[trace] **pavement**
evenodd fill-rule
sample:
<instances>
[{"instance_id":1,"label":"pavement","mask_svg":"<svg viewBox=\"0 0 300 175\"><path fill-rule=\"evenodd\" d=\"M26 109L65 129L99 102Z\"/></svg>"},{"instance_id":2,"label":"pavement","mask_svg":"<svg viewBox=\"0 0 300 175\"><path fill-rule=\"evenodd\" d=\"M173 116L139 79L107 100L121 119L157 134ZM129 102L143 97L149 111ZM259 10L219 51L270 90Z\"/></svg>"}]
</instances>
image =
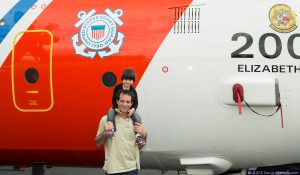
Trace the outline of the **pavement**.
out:
<instances>
[{"instance_id":1,"label":"pavement","mask_svg":"<svg viewBox=\"0 0 300 175\"><path fill-rule=\"evenodd\" d=\"M104 171L102 169L98 168L88 168L70 167L55 167L51 168L47 168L45 174L46 175L104 175ZM5 166L0 166L0 175L31 175L31 168L21 168L20 171L13 171L13 167ZM139 173L139 175L160 175L162 174L161 171L157 170L140 170ZM176 175L178 174L177 171L168 171L163 174L165 175Z\"/></svg>"}]
</instances>

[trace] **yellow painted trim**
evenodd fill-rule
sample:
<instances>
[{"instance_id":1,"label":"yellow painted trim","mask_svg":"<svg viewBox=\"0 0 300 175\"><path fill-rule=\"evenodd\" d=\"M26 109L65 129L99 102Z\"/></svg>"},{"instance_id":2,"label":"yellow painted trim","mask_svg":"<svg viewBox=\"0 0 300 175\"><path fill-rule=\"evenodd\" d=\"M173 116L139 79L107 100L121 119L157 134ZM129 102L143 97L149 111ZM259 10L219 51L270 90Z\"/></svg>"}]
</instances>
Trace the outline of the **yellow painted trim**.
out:
<instances>
[{"instance_id":1,"label":"yellow painted trim","mask_svg":"<svg viewBox=\"0 0 300 175\"><path fill-rule=\"evenodd\" d=\"M33 90L31 91L26 91L26 93L31 94L38 94L40 92L37 90Z\"/></svg>"},{"instance_id":2,"label":"yellow painted trim","mask_svg":"<svg viewBox=\"0 0 300 175\"><path fill-rule=\"evenodd\" d=\"M53 35L50 31L46 30L25 30L27 31L22 31L16 34L13 41L12 59L11 64L11 71L12 89L12 93L14 106L20 111L25 112L46 112L51 110L54 104L53 90L52 75L52 59L53 41ZM16 40L18 36L24 33L37 33L39 32L44 32L49 34L51 38L50 47L50 85L50 89L51 103L49 107L45 109L23 109L18 106L16 102L15 90L14 79L14 56Z\"/></svg>"}]
</instances>

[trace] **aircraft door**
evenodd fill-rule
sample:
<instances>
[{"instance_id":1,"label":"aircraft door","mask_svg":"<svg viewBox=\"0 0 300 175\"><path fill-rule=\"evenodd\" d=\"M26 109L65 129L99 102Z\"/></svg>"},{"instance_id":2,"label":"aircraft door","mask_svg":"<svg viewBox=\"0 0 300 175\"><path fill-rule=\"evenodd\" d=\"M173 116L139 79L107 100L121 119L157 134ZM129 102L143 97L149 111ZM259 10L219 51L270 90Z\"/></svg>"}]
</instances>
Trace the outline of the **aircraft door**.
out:
<instances>
[{"instance_id":1,"label":"aircraft door","mask_svg":"<svg viewBox=\"0 0 300 175\"><path fill-rule=\"evenodd\" d=\"M12 90L13 101L14 105L19 111L26 112L45 112L51 110L54 102L53 97L52 72L52 52L53 38L52 33L46 30L30 30L26 31L23 31L17 34L14 39L13 46L11 68Z\"/></svg>"}]
</instances>

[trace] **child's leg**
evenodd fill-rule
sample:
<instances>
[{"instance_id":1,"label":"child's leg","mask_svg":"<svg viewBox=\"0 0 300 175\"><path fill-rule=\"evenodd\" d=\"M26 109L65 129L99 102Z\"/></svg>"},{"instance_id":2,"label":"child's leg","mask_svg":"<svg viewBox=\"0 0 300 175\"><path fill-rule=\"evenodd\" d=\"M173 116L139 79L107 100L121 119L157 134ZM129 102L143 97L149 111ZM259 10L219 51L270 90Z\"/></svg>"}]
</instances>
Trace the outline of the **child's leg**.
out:
<instances>
[{"instance_id":1,"label":"child's leg","mask_svg":"<svg viewBox=\"0 0 300 175\"><path fill-rule=\"evenodd\" d=\"M139 115L135 110L131 116L131 118L133 122L133 124L138 123L142 124L140 115Z\"/></svg>"},{"instance_id":2,"label":"child's leg","mask_svg":"<svg viewBox=\"0 0 300 175\"><path fill-rule=\"evenodd\" d=\"M136 123L140 123L141 125L142 121L141 123L141 118L139 114L135 111L134 111L131 117L132 120L134 124ZM141 146L145 145L145 141L139 133L135 132L136 142L137 144Z\"/></svg>"},{"instance_id":3,"label":"child's leg","mask_svg":"<svg viewBox=\"0 0 300 175\"><path fill-rule=\"evenodd\" d=\"M138 123L142 124L140 115L139 115L135 110L131 116L131 118L133 122L133 124ZM137 132L134 133L137 134Z\"/></svg>"},{"instance_id":4,"label":"child's leg","mask_svg":"<svg viewBox=\"0 0 300 175\"><path fill-rule=\"evenodd\" d=\"M112 122L114 127L114 131L116 131L115 119L116 113L114 109L112 108L110 108L108 112L107 118L107 122L108 121Z\"/></svg>"}]
</instances>

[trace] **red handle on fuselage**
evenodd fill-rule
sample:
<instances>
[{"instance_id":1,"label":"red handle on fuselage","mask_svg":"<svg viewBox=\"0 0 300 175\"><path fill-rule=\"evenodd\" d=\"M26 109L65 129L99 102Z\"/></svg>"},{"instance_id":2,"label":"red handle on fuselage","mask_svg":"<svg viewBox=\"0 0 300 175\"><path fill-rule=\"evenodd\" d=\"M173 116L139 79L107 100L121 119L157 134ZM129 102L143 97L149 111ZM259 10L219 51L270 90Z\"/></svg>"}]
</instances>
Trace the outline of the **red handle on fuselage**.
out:
<instances>
[{"instance_id":1,"label":"red handle on fuselage","mask_svg":"<svg viewBox=\"0 0 300 175\"><path fill-rule=\"evenodd\" d=\"M242 106L241 104L244 99L244 93L243 88L241 84L236 83L233 87L232 89L233 91L233 99L237 104L238 102L238 110L239 114L242 114Z\"/></svg>"}]
</instances>

